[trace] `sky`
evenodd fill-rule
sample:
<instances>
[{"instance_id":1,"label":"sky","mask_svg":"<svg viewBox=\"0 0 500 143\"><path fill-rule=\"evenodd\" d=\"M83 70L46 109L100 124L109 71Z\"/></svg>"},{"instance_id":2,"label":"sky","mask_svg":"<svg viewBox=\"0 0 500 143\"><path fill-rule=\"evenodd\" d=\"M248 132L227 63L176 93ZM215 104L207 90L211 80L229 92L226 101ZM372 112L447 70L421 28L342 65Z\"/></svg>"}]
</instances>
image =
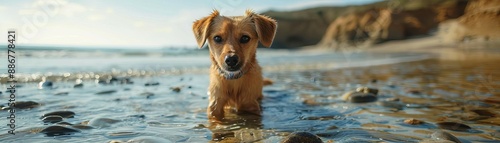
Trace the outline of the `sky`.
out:
<instances>
[{"instance_id":1,"label":"sky","mask_svg":"<svg viewBox=\"0 0 500 143\"><path fill-rule=\"evenodd\" d=\"M196 47L196 43L191 28L194 21L209 14L214 9L219 10L222 15L243 15L246 9L252 9L257 12L264 12L268 10L288 11L320 6L339 6L370 3L378 0L253 0L176 0L60 0L0 0L0 29L4 34L0 35L0 39L7 39L7 31L14 29L17 35L16 39L18 45L43 46L107 47L134 48L192 47ZM1 40L0 45L6 45L8 40Z\"/></svg>"}]
</instances>

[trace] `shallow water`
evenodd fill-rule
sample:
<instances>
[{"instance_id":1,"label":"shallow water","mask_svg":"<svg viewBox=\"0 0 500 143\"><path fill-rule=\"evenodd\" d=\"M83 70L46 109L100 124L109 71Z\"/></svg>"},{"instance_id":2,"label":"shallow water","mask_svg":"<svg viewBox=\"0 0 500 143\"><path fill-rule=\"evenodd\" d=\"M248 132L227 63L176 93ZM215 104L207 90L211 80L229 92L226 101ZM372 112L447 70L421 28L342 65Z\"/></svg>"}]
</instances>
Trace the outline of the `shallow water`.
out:
<instances>
[{"instance_id":1,"label":"shallow water","mask_svg":"<svg viewBox=\"0 0 500 143\"><path fill-rule=\"evenodd\" d=\"M208 65L208 57L197 55L185 57L152 57L146 58L132 57L108 59L106 63L98 66L91 64L104 63L99 60L91 61L89 65L79 64L74 71L68 66L62 66L62 70L52 69L48 66L33 67L20 74L25 80L19 84L16 101L37 101L41 106L30 109L16 110L16 135L7 134L8 126L0 126L2 133L0 137L1 142L108 142L112 140L125 141L135 138L154 136L153 139L165 139L172 142L206 142L215 141L238 142L278 142L292 132L303 131L313 133L321 137L323 141L348 142L418 142L430 138L434 131L442 130L453 134L463 142L498 142L500 138L500 93L499 53L493 56L469 57L463 60L439 60L433 55L417 53L376 54L354 53L327 54L323 53L296 53L290 52L263 52L259 59L264 68L264 76L273 80L275 84L264 88L263 110L262 117L228 114L228 120L220 125L210 124L206 116L208 75L206 69ZM94 129L78 129L78 132L60 136L50 136L38 132L53 123L43 123L40 118L43 114L54 111L72 111L77 114L72 118L64 118L65 123L89 125ZM350 103L341 99L341 95L358 87L367 87L379 89L377 101L366 103ZM95 83L96 75L101 79L106 76L130 77L134 84L99 84ZM466 124L472 128L456 131L440 128L449 128L457 125L438 126L439 122L452 122ZM43 76L55 82L53 87L40 89L37 85ZM403 120L411 118L422 120L424 124L414 125L405 124ZM84 87L80 88L73 88L74 82L76 78L82 78ZM9 98L5 91L0 96L4 104ZM180 87L180 92L172 91L172 87ZM0 116L5 117L10 115L4 110ZM145 86L146 83L156 83L160 85ZM114 119L116 123L101 120ZM2 88L6 89L8 84L2 83ZM7 120L3 119L0 124L7 124ZM61 61L64 65L72 63Z\"/></svg>"}]
</instances>

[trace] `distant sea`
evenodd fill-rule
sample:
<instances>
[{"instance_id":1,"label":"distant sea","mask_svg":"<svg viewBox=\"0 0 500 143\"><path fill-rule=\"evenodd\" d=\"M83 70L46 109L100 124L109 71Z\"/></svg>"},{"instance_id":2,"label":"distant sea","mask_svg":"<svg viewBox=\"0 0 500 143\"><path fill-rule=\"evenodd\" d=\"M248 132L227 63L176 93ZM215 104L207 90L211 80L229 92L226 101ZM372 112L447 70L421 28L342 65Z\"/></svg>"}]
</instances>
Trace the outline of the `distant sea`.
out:
<instances>
[{"instance_id":1,"label":"distant sea","mask_svg":"<svg viewBox=\"0 0 500 143\"><path fill-rule=\"evenodd\" d=\"M178 48L144 49L139 48L131 49L107 48L83 47L72 48L60 47L22 46L16 48L16 74L20 81L36 81L45 76L61 76L65 77L77 74L85 75L98 73L103 74L142 72L167 74L173 72L179 73L194 72L207 72L210 65L209 52L206 47L202 49L194 48ZM371 54L367 53L350 51L330 52L306 52L298 50L291 50L259 48L257 57L261 66L263 66L264 71L281 70L293 70L328 69L386 64L418 60L429 58L430 55L414 54ZM0 61L1 65L7 65L7 53L5 49L5 52L0 52L0 56L6 59ZM0 71L6 71L0 73L0 78L7 78L7 66L1 66Z\"/></svg>"}]
</instances>

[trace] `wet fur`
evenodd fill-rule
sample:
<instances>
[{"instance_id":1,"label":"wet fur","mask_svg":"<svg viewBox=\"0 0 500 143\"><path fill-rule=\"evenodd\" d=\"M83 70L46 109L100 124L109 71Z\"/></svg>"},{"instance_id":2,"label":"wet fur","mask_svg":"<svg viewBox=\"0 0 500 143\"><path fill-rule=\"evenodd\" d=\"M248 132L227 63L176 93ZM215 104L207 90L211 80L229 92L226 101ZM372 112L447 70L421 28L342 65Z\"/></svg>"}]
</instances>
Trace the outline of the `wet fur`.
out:
<instances>
[{"instance_id":1,"label":"wet fur","mask_svg":"<svg viewBox=\"0 0 500 143\"><path fill-rule=\"evenodd\" d=\"M210 84L208 88L209 100L209 105L207 108L207 114L210 119L222 120L224 117L224 107L232 107L239 113L245 112L260 115L261 111L260 106L260 101L262 98L262 89L264 84L271 84L272 81L263 79L261 69L256 59L256 50L259 42L266 47L270 47L275 35L277 27L276 21L268 17L257 14L251 11L246 11L245 16L230 17L222 16L215 9L214 12L208 16L194 22L193 27L193 31L198 44L201 49L207 40L212 64L210 68ZM225 69L224 57L229 54L237 54L241 63L241 71L246 71L240 78L228 80L221 75L218 68ZM242 35L246 35L250 37L249 43L240 43L240 39ZM212 38L219 35L224 41L220 43L216 43Z\"/></svg>"}]
</instances>

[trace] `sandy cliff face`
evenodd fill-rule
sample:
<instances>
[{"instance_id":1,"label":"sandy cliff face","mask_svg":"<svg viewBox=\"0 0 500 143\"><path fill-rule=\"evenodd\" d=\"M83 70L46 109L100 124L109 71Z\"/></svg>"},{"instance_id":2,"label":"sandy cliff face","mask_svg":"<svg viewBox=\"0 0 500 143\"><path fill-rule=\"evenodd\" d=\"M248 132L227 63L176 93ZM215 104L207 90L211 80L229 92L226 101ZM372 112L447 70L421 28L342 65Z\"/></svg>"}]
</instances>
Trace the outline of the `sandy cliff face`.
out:
<instances>
[{"instance_id":1,"label":"sandy cliff face","mask_svg":"<svg viewBox=\"0 0 500 143\"><path fill-rule=\"evenodd\" d=\"M317 46L327 48L332 48L356 46L368 46L377 43L389 40L400 40L415 36L430 34L441 22L461 16L463 14L465 7L465 3L457 1L453 3L450 3L415 9L407 10L388 8L377 8L362 12L349 14L338 18L330 24L324 36Z\"/></svg>"},{"instance_id":2,"label":"sandy cliff face","mask_svg":"<svg viewBox=\"0 0 500 143\"><path fill-rule=\"evenodd\" d=\"M465 41L474 40L487 41L500 40L500 0L471 0L466 7L465 14L459 18L455 20L451 20L443 23L439 26L439 36L446 42L461 42Z\"/></svg>"},{"instance_id":3,"label":"sandy cliff face","mask_svg":"<svg viewBox=\"0 0 500 143\"><path fill-rule=\"evenodd\" d=\"M278 30L273 44L273 48L298 48L303 46L316 45L327 47L350 46L368 45L389 40L396 40L405 39L409 37L427 34L435 30L439 23L447 20L456 18L463 15L467 0L389 0L366 5L337 7L321 7L295 11L282 12L272 11L263 13L274 18L278 21Z\"/></svg>"}]
</instances>

